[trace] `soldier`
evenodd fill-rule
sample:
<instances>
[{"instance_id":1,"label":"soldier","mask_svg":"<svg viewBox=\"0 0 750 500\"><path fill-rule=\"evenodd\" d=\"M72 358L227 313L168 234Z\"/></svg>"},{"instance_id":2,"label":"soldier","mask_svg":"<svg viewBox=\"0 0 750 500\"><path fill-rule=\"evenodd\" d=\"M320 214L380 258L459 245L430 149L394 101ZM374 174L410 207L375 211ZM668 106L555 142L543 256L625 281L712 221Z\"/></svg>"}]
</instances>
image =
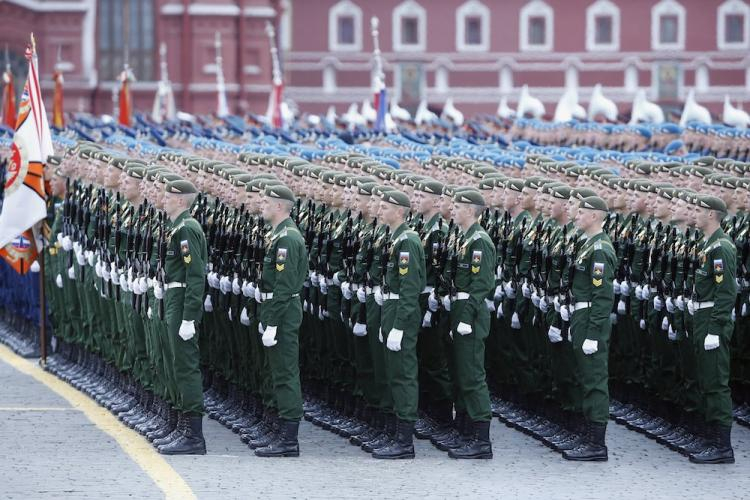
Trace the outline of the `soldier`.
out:
<instances>
[{"instance_id":1,"label":"soldier","mask_svg":"<svg viewBox=\"0 0 750 500\"><path fill-rule=\"evenodd\" d=\"M391 404L397 421L395 434L387 445L372 452L373 458L390 459L414 458L413 435L415 423L417 419L418 393L416 343L421 320L419 304L419 297L426 284L426 273L423 247L416 232L412 231L404 221L410 207L410 201L407 195L399 191L390 191L383 193L377 218L391 229L391 238L388 243L387 262L384 272L382 295L382 322L378 338L385 347L385 367Z\"/></svg>"},{"instance_id":2,"label":"soldier","mask_svg":"<svg viewBox=\"0 0 750 500\"><path fill-rule=\"evenodd\" d=\"M159 452L163 454L206 454L206 449L202 429L203 398L201 373L199 367L200 359L196 323L200 322L203 311L202 303L205 285L205 272L208 255L205 236L199 223L190 216L189 209L198 194L196 189L189 181L177 180L166 184L165 211L172 224L170 229L166 254L164 295L167 327L173 353L173 371L178 392L178 400L174 404L180 410L177 436L170 442L159 447Z\"/></svg>"},{"instance_id":3,"label":"soldier","mask_svg":"<svg viewBox=\"0 0 750 500\"><path fill-rule=\"evenodd\" d=\"M615 251L609 238L602 230L602 224L608 212L607 204L599 197L593 196L581 200L574 224L589 237L576 255L575 264L576 268L571 286L574 300L569 313L561 308L562 320L567 321L568 314L572 315L570 328L582 393L582 403L586 426L586 439L577 447L563 453L564 459L582 461L606 461L608 457L605 442L606 425L609 417L608 366L610 324L610 313L613 301L613 283L616 260Z\"/></svg>"},{"instance_id":4,"label":"soldier","mask_svg":"<svg viewBox=\"0 0 750 500\"><path fill-rule=\"evenodd\" d=\"M736 298L736 247L720 227L721 220L726 216L726 204L715 196L703 196L698 201L696 211L696 225L707 236L699 254L700 267L696 271L692 298L688 304L688 310L693 315L694 327L693 341L697 356L697 375L702 394L707 430L707 446L701 451L690 455L690 462L705 464L734 463L733 449L731 445L732 403L729 385L729 347L734 325L731 317Z\"/></svg>"},{"instance_id":5,"label":"soldier","mask_svg":"<svg viewBox=\"0 0 750 500\"><path fill-rule=\"evenodd\" d=\"M457 397L465 408L466 416L473 425L472 437L459 446L448 451L449 457L459 459L489 459L493 457L489 433L491 416L489 393L486 381L484 343L489 334L490 314L485 302L495 287L495 246L492 240L477 222L485 209L485 201L479 192L471 190L458 192L454 197L453 219L464 233L464 244L459 252L456 274L454 278L455 298L450 313L453 344L453 359Z\"/></svg>"},{"instance_id":6,"label":"soldier","mask_svg":"<svg viewBox=\"0 0 750 500\"><path fill-rule=\"evenodd\" d=\"M261 457L299 457L298 432L299 422L302 416L302 401L299 371L299 328L302 321L302 304L300 296L307 273L307 253L302 235L290 216L296 198L290 189L282 185L274 185L265 187L263 216L273 227L267 244L259 286L255 296L260 298L261 306L259 331L266 351L274 393L280 421L279 431L271 442L266 446L256 448L255 455Z\"/></svg>"}]
</instances>

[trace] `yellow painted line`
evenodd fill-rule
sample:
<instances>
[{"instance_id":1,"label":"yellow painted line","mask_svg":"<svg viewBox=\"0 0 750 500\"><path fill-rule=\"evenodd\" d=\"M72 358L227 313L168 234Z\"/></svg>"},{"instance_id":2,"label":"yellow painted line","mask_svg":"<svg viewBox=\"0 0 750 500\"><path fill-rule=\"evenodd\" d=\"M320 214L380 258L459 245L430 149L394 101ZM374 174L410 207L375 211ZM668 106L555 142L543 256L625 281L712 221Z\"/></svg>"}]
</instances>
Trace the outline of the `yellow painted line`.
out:
<instances>
[{"instance_id":1,"label":"yellow painted line","mask_svg":"<svg viewBox=\"0 0 750 500\"><path fill-rule=\"evenodd\" d=\"M151 445L147 440L121 423L105 409L97 405L94 401L44 370L36 364L17 356L5 346L0 343L0 359L18 371L35 379L68 401L74 408L83 412L85 416L101 430L116 440L125 453L143 470L164 493L166 499L195 499L195 495L187 483Z\"/></svg>"},{"instance_id":2,"label":"yellow painted line","mask_svg":"<svg viewBox=\"0 0 750 500\"><path fill-rule=\"evenodd\" d=\"M0 407L0 412L24 412L26 411L33 412L64 411L82 411L78 408L68 407Z\"/></svg>"}]
</instances>

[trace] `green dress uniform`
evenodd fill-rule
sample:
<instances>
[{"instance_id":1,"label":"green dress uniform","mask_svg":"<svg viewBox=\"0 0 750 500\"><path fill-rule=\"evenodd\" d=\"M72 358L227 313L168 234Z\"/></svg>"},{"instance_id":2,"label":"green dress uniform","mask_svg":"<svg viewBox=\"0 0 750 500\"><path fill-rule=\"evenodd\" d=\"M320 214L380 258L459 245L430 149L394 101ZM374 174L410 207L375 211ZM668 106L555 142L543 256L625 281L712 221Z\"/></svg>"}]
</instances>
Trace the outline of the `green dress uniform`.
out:
<instances>
[{"instance_id":1,"label":"green dress uniform","mask_svg":"<svg viewBox=\"0 0 750 500\"><path fill-rule=\"evenodd\" d=\"M608 236L602 232L586 240L576 255L575 264L576 268L572 283L573 307L571 322L572 342L579 374L582 391L582 406L584 415L587 421L606 425L609 416L608 366L609 340L611 328L610 315L613 299L613 283L615 267L617 262L614 249ZM592 354L584 354L583 345L586 340L596 341L599 349Z\"/></svg>"},{"instance_id":2,"label":"green dress uniform","mask_svg":"<svg viewBox=\"0 0 750 500\"><path fill-rule=\"evenodd\" d=\"M202 319L206 264L208 256L205 236L200 225L186 210L176 218L170 230L165 262L165 306L168 335L174 357L172 368L174 380L177 386L178 396L175 406L185 413L201 415L203 411L202 379L199 366L200 359L197 334L187 341L182 339L178 334L182 321L193 321L198 322Z\"/></svg>"},{"instance_id":3,"label":"green dress uniform","mask_svg":"<svg viewBox=\"0 0 750 500\"><path fill-rule=\"evenodd\" d=\"M275 398L277 404L279 418L289 421L299 421L302 416L302 401L299 371L299 330L302 320L302 303L299 297L307 276L308 258L304 238L291 218L287 218L274 228L267 246L263 264L262 278L260 284L263 299L260 320L264 328L276 327L276 344L266 348Z\"/></svg>"}]
</instances>

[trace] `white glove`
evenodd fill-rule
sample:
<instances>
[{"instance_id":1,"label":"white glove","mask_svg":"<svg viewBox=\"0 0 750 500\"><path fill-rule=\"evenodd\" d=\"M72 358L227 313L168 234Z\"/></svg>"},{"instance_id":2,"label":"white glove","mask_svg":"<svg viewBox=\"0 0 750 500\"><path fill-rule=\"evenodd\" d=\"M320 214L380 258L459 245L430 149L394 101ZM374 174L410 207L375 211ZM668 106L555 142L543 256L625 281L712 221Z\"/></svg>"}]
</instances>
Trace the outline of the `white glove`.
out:
<instances>
[{"instance_id":1,"label":"white glove","mask_svg":"<svg viewBox=\"0 0 750 500\"><path fill-rule=\"evenodd\" d=\"M381 289L377 289L374 293L374 297L375 301L378 305L382 306L384 301L383 299L383 295Z\"/></svg>"},{"instance_id":2,"label":"white glove","mask_svg":"<svg viewBox=\"0 0 750 500\"><path fill-rule=\"evenodd\" d=\"M439 303L435 294L434 289L428 296L428 309L433 312L437 312L439 305Z\"/></svg>"},{"instance_id":3,"label":"white glove","mask_svg":"<svg viewBox=\"0 0 750 500\"><path fill-rule=\"evenodd\" d=\"M635 295L638 300L643 300L643 288L640 284L635 287Z\"/></svg>"},{"instance_id":4,"label":"white glove","mask_svg":"<svg viewBox=\"0 0 750 500\"><path fill-rule=\"evenodd\" d=\"M57 287L59 288L63 288L63 283L62 276L59 274L57 274L55 282Z\"/></svg>"},{"instance_id":5,"label":"white glove","mask_svg":"<svg viewBox=\"0 0 750 500\"><path fill-rule=\"evenodd\" d=\"M128 280L125 274L122 274L119 279L120 285L121 288L123 292L129 292L130 290Z\"/></svg>"},{"instance_id":6,"label":"white glove","mask_svg":"<svg viewBox=\"0 0 750 500\"><path fill-rule=\"evenodd\" d=\"M665 316L662 321L661 325L661 329L664 331L668 331L670 327L669 321L667 317Z\"/></svg>"},{"instance_id":7,"label":"white glove","mask_svg":"<svg viewBox=\"0 0 750 500\"><path fill-rule=\"evenodd\" d=\"M241 293L241 289L240 282L238 277L235 277L233 281L232 282L232 292L234 295L238 295Z\"/></svg>"},{"instance_id":8,"label":"white glove","mask_svg":"<svg viewBox=\"0 0 750 500\"><path fill-rule=\"evenodd\" d=\"M743 303L741 311L741 315L744 317L747 317L750 313L750 312L748 309L748 305L747 303Z\"/></svg>"},{"instance_id":9,"label":"white glove","mask_svg":"<svg viewBox=\"0 0 750 500\"><path fill-rule=\"evenodd\" d=\"M319 278L317 273L312 271L309 274L310 281L312 286L314 287L318 287L319 285Z\"/></svg>"},{"instance_id":10,"label":"white glove","mask_svg":"<svg viewBox=\"0 0 750 500\"><path fill-rule=\"evenodd\" d=\"M494 292L494 297L493 297L495 301L500 301L503 299L505 291L503 286L501 285L497 285Z\"/></svg>"},{"instance_id":11,"label":"white glove","mask_svg":"<svg viewBox=\"0 0 750 500\"><path fill-rule=\"evenodd\" d=\"M61 246L62 246L62 242L64 237L62 232L58 232L56 236L56 243L57 243Z\"/></svg>"},{"instance_id":12,"label":"white glove","mask_svg":"<svg viewBox=\"0 0 750 500\"><path fill-rule=\"evenodd\" d=\"M366 290L364 286L362 286L356 291L358 301L362 304L366 304L366 296L367 298Z\"/></svg>"},{"instance_id":13,"label":"white glove","mask_svg":"<svg viewBox=\"0 0 750 500\"><path fill-rule=\"evenodd\" d=\"M598 351L598 341L595 340L585 339L582 346L582 350L585 355L590 355Z\"/></svg>"},{"instance_id":14,"label":"white glove","mask_svg":"<svg viewBox=\"0 0 750 500\"><path fill-rule=\"evenodd\" d=\"M504 317L504 312L503 305L502 301L498 303L496 311L496 318L499 319L503 317Z\"/></svg>"},{"instance_id":15,"label":"white glove","mask_svg":"<svg viewBox=\"0 0 750 500\"><path fill-rule=\"evenodd\" d=\"M549 303L546 296L540 298L539 307L542 313L547 313L549 309Z\"/></svg>"},{"instance_id":16,"label":"white glove","mask_svg":"<svg viewBox=\"0 0 750 500\"><path fill-rule=\"evenodd\" d=\"M684 299L682 295L679 295L675 301L675 305L680 311L684 311L686 305Z\"/></svg>"},{"instance_id":17,"label":"white glove","mask_svg":"<svg viewBox=\"0 0 750 500\"><path fill-rule=\"evenodd\" d=\"M562 341L563 340L560 328L554 326L550 326L548 332L548 337L551 343L557 343Z\"/></svg>"},{"instance_id":18,"label":"white glove","mask_svg":"<svg viewBox=\"0 0 750 500\"><path fill-rule=\"evenodd\" d=\"M228 293L232 290L232 286L231 282L227 276L223 276L220 278L219 285L220 291L224 294Z\"/></svg>"},{"instance_id":19,"label":"white glove","mask_svg":"<svg viewBox=\"0 0 750 500\"><path fill-rule=\"evenodd\" d=\"M671 341L676 341L677 339L677 332L673 329L671 325L670 324L668 331L668 339Z\"/></svg>"},{"instance_id":20,"label":"white glove","mask_svg":"<svg viewBox=\"0 0 750 500\"><path fill-rule=\"evenodd\" d=\"M159 282L157 280L157 283L155 284L153 289L155 298L160 300L163 299L164 295L164 291Z\"/></svg>"},{"instance_id":21,"label":"white glove","mask_svg":"<svg viewBox=\"0 0 750 500\"><path fill-rule=\"evenodd\" d=\"M671 297L667 297L665 304L667 309L668 313L672 314L675 312L676 308L674 301Z\"/></svg>"},{"instance_id":22,"label":"white glove","mask_svg":"<svg viewBox=\"0 0 750 500\"><path fill-rule=\"evenodd\" d=\"M540 304L540 297L536 291L536 289L531 295L531 299L533 306L539 308Z\"/></svg>"},{"instance_id":23,"label":"white glove","mask_svg":"<svg viewBox=\"0 0 750 500\"><path fill-rule=\"evenodd\" d=\"M326 280L322 278L319 281L319 287L320 291L323 295L327 295L328 291L327 284Z\"/></svg>"},{"instance_id":24,"label":"white glove","mask_svg":"<svg viewBox=\"0 0 750 500\"><path fill-rule=\"evenodd\" d=\"M120 275L118 272L114 271L113 271L110 276L112 284L116 286L119 286L120 284Z\"/></svg>"},{"instance_id":25,"label":"white glove","mask_svg":"<svg viewBox=\"0 0 750 500\"><path fill-rule=\"evenodd\" d=\"M217 273L215 272L209 272L207 275L207 280L209 287L214 288L218 288L218 282Z\"/></svg>"},{"instance_id":26,"label":"white glove","mask_svg":"<svg viewBox=\"0 0 750 500\"><path fill-rule=\"evenodd\" d=\"M108 270L106 269L106 265L102 265L101 270L101 275L102 279L106 282L109 282L110 278L110 274Z\"/></svg>"},{"instance_id":27,"label":"white glove","mask_svg":"<svg viewBox=\"0 0 750 500\"><path fill-rule=\"evenodd\" d=\"M614 281L613 279L613 289L614 295L619 295L621 290L621 287L619 281L615 279Z\"/></svg>"},{"instance_id":28,"label":"white glove","mask_svg":"<svg viewBox=\"0 0 750 500\"><path fill-rule=\"evenodd\" d=\"M691 298L687 303L687 308L690 315L694 315L695 311L695 307L694 303Z\"/></svg>"},{"instance_id":29,"label":"white glove","mask_svg":"<svg viewBox=\"0 0 750 500\"><path fill-rule=\"evenodd\" d=\"M76 254L82 253L82 247L80 243L76 241L74 241L73 244L73 249Z\"/></svg>"},{"instance_id":30,"label":"white glove","mask_svg":"<svg viewBox=\"0 0 750 500\"><path fill-rule=\"evenodd\" d=\"M367 335L366 325L361 323L355 323L353 327L353 334L358 337L363 337Z\"/></svg>"},{"instance_id":31,"label":"white glove","mask_svg":"<svg viewBox=\"0 0 750 500\"><path fill-rule=\"evenodd\" d=\"M627 309L626 302L622 299L621 298L618 302L617 307L617 313L620 315L625 315L627 311Z\"/></svg>"},{"instance_id":32,"label":"white glove","mask_svg":"<svg viewBox=\"0 0 750 500\"><path fill-rule=\"evenodd\" d=\"M262 294L260 288L261 287L258 287L254 289L254 299L257 301L255 302L261 303L262 301Z\"/></svg>"},{"instance_id":33,"label":"white glove","mask_svg":"<svg viewBox=\"0 0 750 500\"><path fill-rule=\"evenodd\" d=\"M555 311L559 313L561 309L561 305L559 297L559 295L557 296L555 296L553 300L553 304Z\"/></svg>"},{"instance_id":34,"label":"white glove","mask_svg":"<svg viewBox=\"0 0 750 500\"><path fill-rule=\"evenodd\" d=\"M325 319L326 315L322 308L319 308L318 313L318 317L320 321L323 321Z\"/></svg>"},{"instance_id":35,"label":"white glove","mask_svg":"<svg viewBox=\"0 0 750 500\"><path fill-rule=\"evenodd\" d=\"M642 289L642 299L645 301L649 300L650 296L650 289L648 285L644 285Z\"/></svg>"},{"instance_id":36,"label":"white glove","mask_svg":"<svg viewBox=\"0 0 750 500\"><path fill-rule=\"evenodd\" d=\"M342 297L343 296L345 300L350 300L352 299L353 293L348 282L345 282L341 284Z\"/></svg>"},{"instance_id":37,"label":"white glove","mask_svg":"<svg viewBox=\"0 0 750 500\"><path fill-rule=\"evenodd\" d=\"M136 277L129 285L135 295L139 295L143 294L143 291L140 286L140 279Z\"/></svg>"},{"instance_id":38,"label":"white glove","mask_svg":"<svg viewBox=\"0 0 750 500\"><path fill-rule=\"evenodd\" d=\"M258 325L258 333L262 335L264 332L264 328L262 324L262 323L259 322Z\"/></svg>"},{"instance_id":39,"label":"white glove","mask_svg":"<svg viewBox=\"0 0 750 500\"><path fill-rule=\"evenodd\" d=\"M31 265L29 269L32 273L38 273L40 270L40 266L37 259Z\"/></svg>"},{"instance_id":40,"label":"white glove","mask_svg":"<svg viewBox=\"0 0 750 500\"><path fill-rule=\"evenodd\" d=\"M147 292L149 288L148 283L146 277L142 277L138 280L138 284L140 288L140 290L142 294Z\"/></svg>"},{"instance_id":41,"label":"white glove","mask_svg":"<svg viewBox=\"0 0 750 500\"><path fill-rule=\"evenodd\" d=\"M563 321L565 322L569 322L570 320L570 314L569 307L565 305L561 305L560 310L560 315Z\"/></svg>"},{"instance_id":42,"label":"white glove","mask_svg":"<svg viewBox=\"0 0 750 500\"><path fill-rule=\"evenodd\" d=\"M227 312L228 318L230 322L233 321L233 317L232 308L230 307Z\"/></svg>"},{"instance_id":43,"label":"white glove","mask_svg":"<svg viewBox=\"0 0 750 500\"><path fill-rule=\"evenodd\" d=\"M102 277L102 270L101 263L98 261L97 261L94 266L94 270L97 277L100 278Z\"/></svg>"},{"instance_id":44,"label":"white glove","mask_svg":"<svg viewBox=\"0 0 750 500\"><path fill-rule=\"evenodd\" d=\"M645 319L641 319L639 323L639 326L641 330L646 330L646 323Z\"/></svg>"},{"instance_id":45,"label":"white glove","mask_svg":"<svg viewBox=\"0 0 750 500\"><path fill-rule=\"evenodd\" d=\"M307 300L303 300L303 310L309 313L312 313L312 306Z\"/></svg>"},{"instance_id":46,"label":"white glove","mask_svg":"<svg viewBox=\"0 0 750 500\"><path fill-rule=\"evenodd\" d=\"M516 293L511 283L510 282L506 282L504 286L505 294L509 299L513 299L516 297Z\"/></svg>"},{"instance_id":47,"label":"white glove","mask_svg":"<svg viewBox=\"0 0 750 500\"><path fill-rule=\"evenodd\" d=\"M243 307L241 314L240 321L242 325L249 326L250 324L250 319L246 307Z\"/></svg>"},{"instance_id":48,"label":"white glove","mask_svg":"<svg viewBox=\"0 0 750 500\"><path fill-rule=\"evenodd\" d=\"M73 266L72 266L68 268L68 278L72 280L76 279L75 278L75 271Z\"/></svg>"},{"instance_id":49,"label":"white glove","mask_svg":"<svg viewBox=\"0 0 750 500\"><path fill-rule=\"evenodd\" d=\"M87 260L89 266L93 267L95 264L95 254L91 251L87 251L85 252L86 256L86 260Z\"/></svg>"},{"instance_id":50,"label":"white glove","mask_svg":"<svg viewBox=\"0 0 750 500\"><path fill-rule=\"evenodd\" d=\"M84 254L81 252L77 253L76 254L76 259L79 266L83 266L86 264L86 260Z\"/></svg>"},{"instance_id":51,"label":"white glove","mask_svg":"<svg viewBox=\"0 0 750 500\"><path fill-rule=\"evenodd\" d=\"M471 325L461 322L460 321L456 329L457 332L462 335L467 335L472 333L472 329Z\"/></svg>"},{"instance_id":52,"label":"white glove","mask_svg":"<svg viewBox=\"0 0 750 500\"><path fill-rule=\"evenodd\" d=\"M445 295L442 299L443 308L447 311L450 312L451 308L451 299L449 295Z\"/></svg>"},{"instance_id":53,"label":"white glove","mask_svg":"<svg viewBox=\"0 0 750 500\"><path fill-rule=\"evenodd\" d=\"M422 321L422 327L425 328L429 328L431 327L431 323L432 313L429 309L424 315Z\"/></svg>"},{"instance_id":54,"label":"white glove","mask_svg":"<svg viewBox=\"0 0 750 500\"><path fill-rule=\"evenodd\" d=\"M149 306L147 310L147 317L148 319L152 319L153 317L153 312L152 307Z\"/></svg>"},{"instance_id":55,"label":"white glove","mask_svg":"<svg viewBox=\"0 0 750 500\"><path fill-rule=\"evenodd\" d=\"M276 345L277 343L276 339L275 339L277 331L277 326L269 326L265 328L262 337L262 342L265 347L271 347Z\"/></svg>"},{"instance_id":56,"label":"white glove","mask_svg":"<svg viewBox=\"0 0 750 500\"><path fill-rule=\"evenodd\" d=\"M736 312L734 308L731 311L731 321L734 322L736 321Z\"/></svg>"},{"instance_id":57,"label":"white glove","mask_svg":"<svg viewBox=\"0 0 750 500\"><path fill-rule=\"evenodd\" d=\"M178 334L185 341L187 341L194 337L195 333L195 326L194 321L189 321L183 320L180 326Z\"/></svg>"},{"instance_id":58,"label":"white glove","mask_svg":"<svg viewBox=\"0 0 750 500\"><path fill-rule=\"evenodd\" d=\"M213 308L211 296L210 294L207 294L205 299L204 302L204 311L208 312L212 312Z\"/></svg>"},{"instance_id":59,"label":"white glove","mask_svg":"<svg viewBox=\"0 0 750 500\"><path fill-rule=\"evenodd\" d=\"M336 286L341 286L342 284L338 276L338 273L334 273L332 280L333 284Z\"/></svg>"},{"instance_id":60,"label":"white glove","mask_svg":"<svg viewBox=\"0 0 750 500\"><path fill-rule=\"evenodd\" d=\"M403 331L394 328L389 332L386 345L389 350L394 351L401 351L401 343L403 336Z\"/></svg>"},{"instance_id":61,"label":"white glove","mask_svg":"<svg viewBox=\"0 0 750 500\"><path fill-rule=\"evenodd\" d=\"M254 297L254 291L251 283L246 281L245 283L244 281L241 288L243 296L248 298L250 297Z\"/></svg>"},{"instance_id":62,"label":"white glove","mask_svg":"<svg viewBox=\"0 0 750 500\"><path fill-rule=\"evenodd\" d=\"M718 335L708 334L704 341L704 348L706 351L715 349L720 346L720 339Z\"/></svg>"},{"instance_id":63,"label":"white glove","mask_svg":"<svg viewBox=\"0 0 750 500\"><path fill-rule=\"evenodd\" d=\"M378 339L381 344L383 343L382 328L378 330L380 331L379 332Z\"/></svg>"},{"instance_id":64,"label":"white glove","mask_svg":"<svg viewBox=\"0 0 750 500\"><path fill-rule=\"evenodd\" d=\"M524 298L530 298L532 293L531 288L526 281L522 285L522 294Z\"/></svg>"},{"instance_id":65,"label":"white glove","mask_svg":"<svg viewBox=\"0 0 750 500\"><path fill-rule=\"evenodd\" d=\"M657 295L658 296L655 296L653 300L653 304L654 310L659 311L663 310L664 305L664 301Z\"/></svg>"},{"instance_id":66,"label":"white glove","mask_svg":"<svg viewBox=\"0 0 750 500\"><path fill-rule=\"evenodd\" d=\"M71 239L69 236L65 236L61 242L62 246L65 251L69 251L73 248L73 244Z\"/></svg>"},{"instance_id":67,"label":"white glove","mask_svg":"<svg viewBox=\"0 0 750 500\"><path fill-rule=\"evenodd\" d=\"M517 313L518 312L514 312L511 321L511 328L514 329L521 329L521 325L519 317Z\"/></svg>"},{"instance_id":68,"label":"white glove","mask_svg":"<svg viewBox=\"0 0 750 500\"><path fill-rule=\"evenodd\" d=\"M488 299L484 299L485 304L488 310L488 311L493 312L496 310L496 307L493 300Z\"/></svg>"},{"instance_id":69,"label":"white glove","mask_svg":"<svg viewBox=\"0 0 750 500\"><path fill-rule=\"evenodd\" d=\"M623 296L628 296L630 293L630 287L628 282L623 280L620 284L620 294Z\"/></svg>"}]
</instances>

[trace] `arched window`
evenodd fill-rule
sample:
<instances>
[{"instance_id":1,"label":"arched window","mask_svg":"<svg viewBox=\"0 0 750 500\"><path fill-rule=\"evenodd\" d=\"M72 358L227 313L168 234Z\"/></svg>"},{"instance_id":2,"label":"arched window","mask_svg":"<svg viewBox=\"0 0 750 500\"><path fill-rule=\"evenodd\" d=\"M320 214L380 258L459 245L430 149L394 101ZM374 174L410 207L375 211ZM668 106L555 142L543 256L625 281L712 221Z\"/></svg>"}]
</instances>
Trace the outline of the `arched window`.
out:
<instances>
[{"instance_id":1,"label":"arched window","mask_svg":"<svg viewBox=\"0 0 750 500\"><path fill-rule=\"evenodd\" d=\"M488 51L490 46L490 12L489 8L478 0L469 0L458 8L456 14L456 50L460 52L479 51Z\"/></svg>"},{"instance_id":2,"label":"arched window","mask_svg":"<svg viewBox=\"0 0 750 500\"><path fill-rule=\"evenodd\" d=\"M392 17L393 51L412 52L421 52L426 50L427 28L427 14L425 9L414 0L407 0L397 6L393 11Z\"/></svg>"},{"instance_id":3,"label":"arched window","mask_svg":"<svg viewBox=\"0 0 750 500\"><path fill-rule=\"evenodd\" d=\"M653 7L651 13L651 40L652 50L684 50L685 44L685 34L686 12L684 7L675 0L662 0Z\"/></svg>"},{"instance_id":4,"label":"arched window","mask_svg":"<svg viewBox=\"0 0 750 500\"><path fill-rule=\"evenodd\" d=\"M717 47L721 50L741 50L750 48L750 5L741 0L727 0L719 6L717 18Z\"/></svg>"},{"instance_id":5,"label":"arched window","mask_svg":"<svg viewBox=\"0 0 750 500\"><path fill-rule=\"evenodd\" d=\"M554 21L554 12L552 8L542 0L532 0L521 9L520 14L519 46L521 51L551 51L554 45L553 43L554 31L553 27Z\"/></svg>"},{"instance_id":6,"label":"arched window","mask_svg":"<svg viewBox=\"0 0 750 500\"><path fill-rule=\"evenodd\" d=\"M138 81L150 81L154 79L154 42L155 38L154 29L154 11L153 0L99 0L98 9L98 66L99 80L106 81L115 80L122 71L124 66L127 42L127 51L128 63Z\"/></svg>"},{"instance_id":7,"label":"arched window","mask_svg":"<svg viewBox=\"0 0 750 500\"><path fill-rule=\"evenodd\" d=\"M342 0L333 6L329 11L329 23L328 30L329 50L334 51L362 51L362 11L360 7L349 0Z\"/></svg>"},{"instance_id":8,"label":"arched window","mask_svg":"<svg viewBox=\"0 0 750 500\"><path fill-rule=\"evenodd\" d=\"M588 51L618 51L620 44L620 10L611 0L597 0L586 9L586 47Z\"/></svg>"}]
</instances>

